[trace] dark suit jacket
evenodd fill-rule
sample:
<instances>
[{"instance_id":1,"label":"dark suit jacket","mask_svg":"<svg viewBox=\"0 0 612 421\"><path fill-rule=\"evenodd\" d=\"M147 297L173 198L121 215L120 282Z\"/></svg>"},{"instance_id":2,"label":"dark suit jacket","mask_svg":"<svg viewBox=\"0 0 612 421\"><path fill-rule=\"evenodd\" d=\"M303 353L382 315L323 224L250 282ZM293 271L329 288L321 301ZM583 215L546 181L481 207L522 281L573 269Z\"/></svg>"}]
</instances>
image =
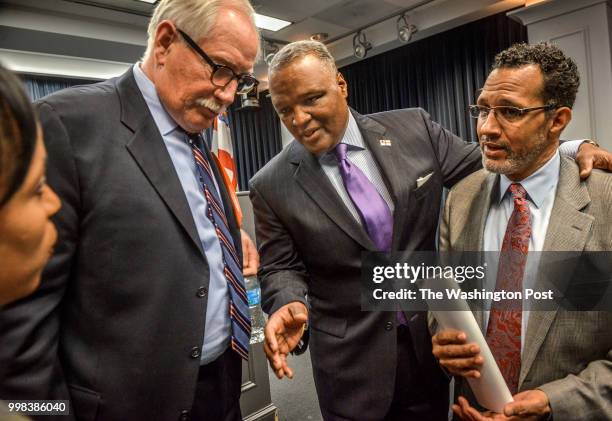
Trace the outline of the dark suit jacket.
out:
<instances>
[{"instance_id":1,"label":"dark suit jacket","mask_svg":"<svg viewBox=\"0 0 612 421\"><path fill-rule=\"evenodd\" d=\"M291 301L303 301L310 309L310 349L316 386L322 411L326 419L381 420L388 411L393 397L396 371L397 331L393 327L396 315L391 312L363 312L360 303L361 252L377 250L363 228L351 215L324 173L317 159L298 143L294 141L251 179L251 198L254 208L261 263L259 276L262 284L264 308L269 314ZM429 115L420 109L405 109L363 116L353 112L367 147L371 150L395 204L392 250L433 250L443 185L449 186L480 167L481 160L477 145L465 143L430 120ZM432 375L413 380L441 395L443 404L448 401L446 379L439 382L438 369L433 360L430 339L423 314L418 314L410 323L415 355L425 372ZM416 179L434 173L425 184L416 189ZM391 140L391 146L381 146L381 139Z\"/></svg>"},{"instance_id":2,"label":"dark suit jacket","mask_svg":"<svg viewBox=\"0 0 612 421\"><path fill-rule=\"evenodd\" d=\"M60 238L39 289L34 295L2 311L0 315L0 396L5 399L71 399L73 413L79 420L177 420L182 410L191 409L200 363L199 356L191 354L202 347L208 296L197 293L209 285L209 267L183 190L161 136L136 84L131 69L120 77L93 85L68 89L43 99L36 104L44 133L48 156L48 180L64 204L56 219ZM238 253L241 253L239 233L223 183L218 182Z\"/></svg>"}]
</instances>

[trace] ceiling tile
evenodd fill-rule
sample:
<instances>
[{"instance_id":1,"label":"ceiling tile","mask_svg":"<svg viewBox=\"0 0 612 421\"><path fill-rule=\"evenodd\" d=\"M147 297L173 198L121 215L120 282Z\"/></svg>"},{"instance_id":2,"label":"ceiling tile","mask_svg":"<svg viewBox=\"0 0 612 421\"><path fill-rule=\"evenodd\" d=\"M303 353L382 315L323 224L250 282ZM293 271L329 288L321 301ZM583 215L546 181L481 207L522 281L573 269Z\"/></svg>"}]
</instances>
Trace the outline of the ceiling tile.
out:
<instances>
[{"instance_id":1,"label":"ceiling tile","mask_svg":"<svg viewBox=\"0 0 612 421\"><path fill-rule=\"evenodd\" d=\"M333 5L338 4L343 2L343 0L284 0L280 1L276 0L252 0L252 4L257 12L281 19L288 20L292 22L299 22L319 12L328 8Z\"/></svg>"},{"instance_id":2,"label":"ceiling tile","mask_svg":"<svg viewBox=\"0 0 612 421\"><path fill-rule=\"evenodd\" d=\"M318 19L312 18L308 18L298 23L294 24L274 33L270 33L270 38L281 41L290 42L306 39L308 39L312 34L321 32L328 33L329 39L342 34L350 30L351 29ZM268 38L267 34L264 34L264 37Z\"/></svg>"},{"instance_id":3,"label":"ceiling tile","mask_svg":"<svg viewBox=\"0 0 612 421\"><path fill-rule=\"evenodd\" d=\"M353 29L358 29L369 25L379 19L387 17L392 14L401 11L401 7L390 4L384 1L360 0L344 0L344 1L328 8L314 15L312 17L331 23L339 23L348 28Z\"/></svg>"}]
</instances>

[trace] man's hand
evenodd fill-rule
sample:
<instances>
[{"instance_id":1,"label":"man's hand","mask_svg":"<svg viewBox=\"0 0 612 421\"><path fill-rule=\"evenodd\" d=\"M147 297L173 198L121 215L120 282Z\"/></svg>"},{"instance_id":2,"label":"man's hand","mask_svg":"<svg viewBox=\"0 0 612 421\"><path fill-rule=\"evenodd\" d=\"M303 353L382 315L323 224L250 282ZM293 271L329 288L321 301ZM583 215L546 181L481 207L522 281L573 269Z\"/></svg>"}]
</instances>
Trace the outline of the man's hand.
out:
<instances>
[{"instance_id":1,"label":"man's hand","mask_svg":"<svg viewBox=\"0 0 612 421\"><path fill-rule=\"evenodd\" d=\"M446 369L451 374L465 377L480 378L480 369L484 361L478 345L474 343L466 343L467 338L465 333L454 329L445 329L433 336L432 340L434 356L438 359L440 365Z\"/></svg>"},{"instance_id":2,"label":"man's hand","mask_svg":"<svg viewBox=\"0 0 612 421\"><path fill-rule=\"evenodd\" d=\"M281 379L285 376L289 378L293 378L293 372L287 363L287 355L293 350L300 340L303 334L306 322L308 321L308 312L306 306L300 302L292 302L285 305L280 308L270 316L265 327L265 334L264 349L270 365L278 378Z\"/></svg>"},{"instance_id":3,"label":"man's hand","mask_svg":"<svg viewBox=\"0 0 612 421\"><path fill-rule=\"evenodd\" d=\"M547 395L543 391L535 389L521 392L513 396L514 402L511 402L505 405L504 410L504 414L512 420L516 418L522 420L542 420L547 418L551 412L551 409Z\"/></svg>"},{"instance_id":4,"label":"man's hand","mask_svg":"<svg viewBox=\"0 0 612 421\"><path fill-rule=\"evenodd\" d=\"M240 231L241 235L241 239L243 256L243 276L255 276L259 267L259 256L256 248L253 242L249 236L245 231L241 229Z\"/></svg>"},{"instance_id":5,"label":"man's hand","mask_svg":"<svg viewBox=\"0 0 612 421\"><path fill-rule=\"evenodd\" d=\"M612 171L612 153L588 143L583 142L580 146L576 157L576 161L579 167L581 179L586 179L590 175L593 168L601 169L610 172Z\"/></svg>"},{"instance_id":6,"label":"man's hand","mask_svg":"<svg viewBox=\"0 0 612 421\"><path fill-rule=\"evenodd\" d=\"M453 411L460 419L468 421L534 421L545 420L550 414L551 410L547 396L542 390L529 390L518 393L513 397L514 401L506 404L502 414L489 411L481 413L471 406L463 396L458 398L459 405L453 404Z\"/></svg>"},{"instance_id":7,"label":"man's hand","mask_svg":"<svg viewBox=\"0 0 612 421\"><path fill-rule=\"evenodd\" d=\"M480 412L471 406L468 402L463 396L458 396L458 404L453 404L452 409L455 415L460 419L466 421L508 421L508 419L505 415L489 411L485 412Z\"/></svg>"}]
</instances>

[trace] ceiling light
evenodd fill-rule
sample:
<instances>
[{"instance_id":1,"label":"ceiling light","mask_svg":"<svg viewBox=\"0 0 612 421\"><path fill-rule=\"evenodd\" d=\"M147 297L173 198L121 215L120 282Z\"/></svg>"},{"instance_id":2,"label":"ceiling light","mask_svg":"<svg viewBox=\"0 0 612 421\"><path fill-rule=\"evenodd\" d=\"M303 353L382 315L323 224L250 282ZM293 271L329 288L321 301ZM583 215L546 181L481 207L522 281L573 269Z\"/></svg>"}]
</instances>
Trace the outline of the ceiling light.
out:
<instances>
[{"instance_id":1,"label":"ceiling light","mask_svg":"<svg viewBox=\"0 0 612 421\"><path fill-rule=\"evenodd\" d=\"M355 35L353 39L354 55L358 58L362 59L362 58L366 57L368 51L372 48L372 44L367 41L365 33L358 31Z\"/></svg>"},{"instance_id":2,"label":"ceiling light","mask_svg":"<svg viewBox=\"0 0 612 421\"><path fill-rule=\"evenodd\" d=\"M139 0L139 1L151 4L153 4L157 2L157 0Z\"/></svg>"},{"instance_id":3,"label":"ceiling light","mask_svg":"<svg viewBox=\"0 0 612 421\"><path fill-rule=\"evenodd\" d=\"M401 42L405 43L409 42L415 32L417 32L417 26L408 23L408 20L405 14L402 14L397 21L397 28L398 38Z\"/></svg>"},{"instance_id":4,"label":"ceiling light","mask_svg":"<svg viewBox=\"0 0 612 421\"><path fill-rule=\"evenodd\" d=\"M255 23L258 28L264 29L275 32L292 24L292 22L287 21L268 16L255 13Z\"/></svg>"}]
</instances>

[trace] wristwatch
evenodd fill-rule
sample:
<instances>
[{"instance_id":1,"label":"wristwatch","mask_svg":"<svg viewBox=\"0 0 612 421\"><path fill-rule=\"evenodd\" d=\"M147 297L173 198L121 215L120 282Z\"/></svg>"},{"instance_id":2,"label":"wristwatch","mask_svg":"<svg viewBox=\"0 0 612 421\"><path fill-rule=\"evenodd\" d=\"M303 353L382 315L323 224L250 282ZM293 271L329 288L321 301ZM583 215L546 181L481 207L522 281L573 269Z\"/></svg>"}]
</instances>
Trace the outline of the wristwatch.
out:
<instances>
[{"instance_id":1,"label":"wristwatch","mask_svg":"<svg viewBox=\"0 0 612 421\"><path fill-rule=\"evenodd\" d=\"M589 139L585 139L584 138L583 143L587 143L592 145L596 147L600 147L600 146L595 140Z\"/></svg>"}]
</instances>

